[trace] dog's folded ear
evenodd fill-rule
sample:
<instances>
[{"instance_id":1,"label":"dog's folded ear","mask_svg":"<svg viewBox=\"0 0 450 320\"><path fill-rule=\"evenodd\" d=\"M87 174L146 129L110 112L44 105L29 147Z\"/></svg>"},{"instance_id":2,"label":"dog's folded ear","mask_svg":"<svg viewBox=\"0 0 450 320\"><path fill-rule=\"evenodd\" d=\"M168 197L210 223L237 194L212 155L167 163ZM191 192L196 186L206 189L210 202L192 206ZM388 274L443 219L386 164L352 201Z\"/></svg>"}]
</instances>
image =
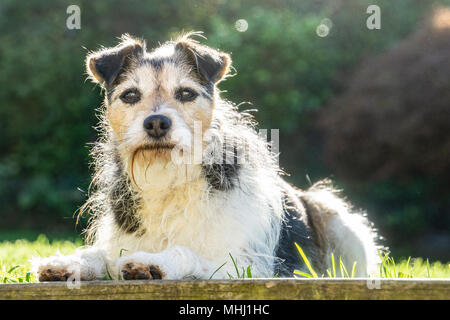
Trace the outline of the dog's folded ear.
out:
<instances>
[{"instance_id":1,"label":"dog's folded ear","mask_svg":"<svg viewBox=\"0 0 450 320\"><path fill-rule=\"evenodd\" d=\"M230 69L231 63L230 55L200 44L190 39L184 38L176 43L175 50L181 53L182 58L193 66L194 70L202 79L208 82L217 83L227 75Z\"/></svg>"},{"instance_id":2,"label":"dog's folded ear","mask_svg":"<svg viewBox=\"0 0 450 320\"><path fill-rule=\"evenodd\" d=\"M96 52L89 54L86 59L86 66L87 72L92 80L106 88L112 86L118 79L121 73L127 69L134 60L142 56L145 51L145 42L140 41L127 35L124 35L120 44L115 47L111 48L102 49Z\"/></svg>"}]
</instances>

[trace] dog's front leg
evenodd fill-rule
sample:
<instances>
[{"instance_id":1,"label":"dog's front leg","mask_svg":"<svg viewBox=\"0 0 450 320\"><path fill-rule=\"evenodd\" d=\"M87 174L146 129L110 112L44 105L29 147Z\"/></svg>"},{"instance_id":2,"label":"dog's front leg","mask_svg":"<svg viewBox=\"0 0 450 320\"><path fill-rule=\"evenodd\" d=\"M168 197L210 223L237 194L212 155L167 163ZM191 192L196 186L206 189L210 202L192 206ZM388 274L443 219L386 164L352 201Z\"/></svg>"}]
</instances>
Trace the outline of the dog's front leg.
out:
<instances>
[{"instance_id":1,"label":"dog's front leg","mask_svg":"<svg viewBox=\"0 0 450 320\"><path fill-rule=\"evenodd\" d=\"M213 263L199 256L189 249L181 246L174 246L159 253L137 252L127 256L122 257L117 260L118 269L121 275L124 280L149 279L166 279L177 280L190 278L199 279L209 279L218 267ZM215 274L220 277L220 271Z\"/></svg>"},{"instance_id":2,"label":"dog's front leg","mask_svg":"<svg viewBox=\"0 0 450 320\"><path fill-rule=\"evenodd\" d=\"M104 250L94 247L83 249L78 249L74 254L65 256L60 255L42 258L43 257L36 257L31 260L32 269L40 281L61 281L74 280L87 281L104 278L107 273L107 259Z\"/></svg>"}]
</instances>

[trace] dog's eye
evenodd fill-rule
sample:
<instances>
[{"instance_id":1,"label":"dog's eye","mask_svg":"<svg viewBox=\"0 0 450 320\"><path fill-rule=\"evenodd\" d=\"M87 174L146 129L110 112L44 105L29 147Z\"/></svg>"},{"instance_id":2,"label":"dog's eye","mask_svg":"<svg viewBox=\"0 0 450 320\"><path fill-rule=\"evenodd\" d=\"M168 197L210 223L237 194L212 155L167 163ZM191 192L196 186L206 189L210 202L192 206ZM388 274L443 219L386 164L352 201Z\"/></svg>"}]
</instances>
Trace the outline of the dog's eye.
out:
<instances>
[{"instance_id":1,"label":"dog's eye","mask_svg":"<svg viewBox=\"0 0 450 320\"><path fill-rule=\"evenodd\" d=\"M141 95L138 89L134 88L133 88L125 90L120 96L120 99L124 102L129 104L133 104L139 101L141 97Z\"/></svg>"},{"instance_id":2,"label":"dog's eye","mask_svg":"<svg viewBox=\"0 0 450 320\"><path fill-rule=\"evenodd\" d=\"M198 95L198 93L192 89L188 88L182 88L178 89L175 95L175 98L182 102L187 102L195 100L195 99Z\"/></svg>"}]
</instances>

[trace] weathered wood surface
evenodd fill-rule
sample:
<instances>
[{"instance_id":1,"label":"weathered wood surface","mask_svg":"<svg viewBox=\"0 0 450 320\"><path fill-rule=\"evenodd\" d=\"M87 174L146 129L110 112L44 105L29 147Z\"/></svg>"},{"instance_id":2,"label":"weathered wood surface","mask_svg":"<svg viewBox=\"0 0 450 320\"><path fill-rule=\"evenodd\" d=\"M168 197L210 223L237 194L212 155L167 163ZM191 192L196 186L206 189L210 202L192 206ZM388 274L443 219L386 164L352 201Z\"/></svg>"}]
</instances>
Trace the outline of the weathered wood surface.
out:
<instances>
[{"instance_id":1,"label":"weathered wood surface","mask_svg":"<svg viewBox=\"0 0 450 320\"><path fill-rule=\"evenodd\" d=\"M82 282L79 288L69 288L65 282L54 282L23 284L0 284L0 299L124 299L155 299L159 300L170 299L199 299L257 300L262 299L272 300L291 299L398 299L402 300L417 299L441 299L450 300L450 279L400 279L396 280L388 279L373 280L361 279L246 279L244 280L175 281L165 280L141 281L104 281Z\"/></svg>"}]
</instances>

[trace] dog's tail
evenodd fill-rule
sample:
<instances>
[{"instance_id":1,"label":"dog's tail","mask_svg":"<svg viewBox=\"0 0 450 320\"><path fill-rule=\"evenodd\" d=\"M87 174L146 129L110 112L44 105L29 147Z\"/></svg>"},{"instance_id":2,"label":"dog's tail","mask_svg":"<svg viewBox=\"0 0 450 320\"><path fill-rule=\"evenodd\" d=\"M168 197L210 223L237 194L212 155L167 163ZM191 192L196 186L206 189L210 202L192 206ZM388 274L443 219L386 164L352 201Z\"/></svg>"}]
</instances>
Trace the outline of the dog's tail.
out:
<instances>
[{"instance_id":1,"label":"dog's tail","mask_svg":"<svg viewBox=\"0 0 450 320\"><path fill-rule=\"evenodd\" d=\"M323 263L328 270L333 270L333 255L336 274L340 276L340 260L350 276L352 269L356 261L355 274L356 277L366 277L375 273L378 269L380 261L378 250L383 250L385 249L377 244L378 236L366 216L357 212L353 212L351 206L338 195L338 191L333 188L329 180L324 180L315 184L306 191L301 191L299 196L311 223L316 235L316 240L321 252Z\"/></svg>"}]
</instances>

